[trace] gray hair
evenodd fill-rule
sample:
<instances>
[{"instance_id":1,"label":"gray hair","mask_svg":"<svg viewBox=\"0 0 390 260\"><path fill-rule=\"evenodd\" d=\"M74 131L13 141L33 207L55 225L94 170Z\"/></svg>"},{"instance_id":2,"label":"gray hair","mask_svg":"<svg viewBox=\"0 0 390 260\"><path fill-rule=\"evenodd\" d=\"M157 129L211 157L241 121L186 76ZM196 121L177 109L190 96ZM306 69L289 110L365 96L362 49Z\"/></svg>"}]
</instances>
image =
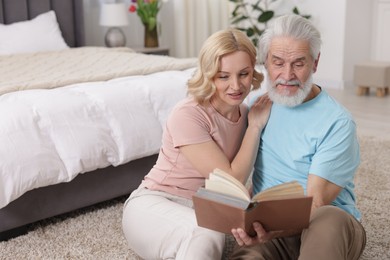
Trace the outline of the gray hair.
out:
<instances>
[{"instance_id":1,"label":"gray hair","mask_svg":"<svg viewBox=\"0 0 390 260\"><path fill-rule=\"evenodd\" d=\"M321 37L320 33L313 25L309 20L298 15L292 14L279 17L274 20L271 26L264 31L260 38L259 42L259 46L260 63L264 63L266 59L269 50L270 44L273 38L283 36L291 37L300 40L305 40L309 41L311 54L314 60L317 59L320 52L321 41Z\"/></svg>"}]
</instances>

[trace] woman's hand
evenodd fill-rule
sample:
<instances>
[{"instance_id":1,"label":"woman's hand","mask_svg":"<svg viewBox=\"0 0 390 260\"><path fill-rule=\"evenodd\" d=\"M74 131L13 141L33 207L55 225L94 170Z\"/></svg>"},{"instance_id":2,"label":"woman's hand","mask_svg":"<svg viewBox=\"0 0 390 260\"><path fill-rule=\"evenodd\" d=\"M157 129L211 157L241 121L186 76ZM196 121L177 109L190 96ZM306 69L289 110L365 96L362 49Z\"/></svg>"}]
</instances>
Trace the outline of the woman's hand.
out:
<instances>
[{"instance_id":1,"label":"woman's hand","mask_svg":"<svg viewBox=\"0 0 390 260\"><path fill-rule=\"evenodd\" d=\"M208 178L210 172L216 168L220 168L234 177L241 182L245 183L252 169L256 157L259 144L260 135L262 130L266 124L269 116L272 103L268 97L269 96L261 96L255 103L248 114L248 120L249 124L244 136L241 146L233 161L230 162L226 155L222 151L215 141L204 142L197 144L186 145L179 148L184 156L198 171L203 177Z\"/></svg>"},{"instance_id":2,"label":"woman's hand","mask_svg":"<svg viewBox=\"0 0 390 260\"><path fill-rule=\"evenodd\" d=\"M248 126L251 127L256 127L262 130L265 126L269 118L270 113L272 104L272 102L269 98L268 95L263 95L258 98L252 106L248 114Z\"/></svg>"}]
</instances>

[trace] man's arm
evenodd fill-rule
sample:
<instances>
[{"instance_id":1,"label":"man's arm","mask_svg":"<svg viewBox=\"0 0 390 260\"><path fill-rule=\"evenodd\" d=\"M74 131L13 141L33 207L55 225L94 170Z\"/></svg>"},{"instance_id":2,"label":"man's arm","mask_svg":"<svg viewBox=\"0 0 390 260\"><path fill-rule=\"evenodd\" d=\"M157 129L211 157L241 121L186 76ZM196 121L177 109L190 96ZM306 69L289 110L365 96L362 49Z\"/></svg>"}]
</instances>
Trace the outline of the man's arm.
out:
<instances>
[{"instance_id":1,"label":"man's arm","mask_svg":"<svg viewBox=\"0 0 390 260\"><path fill-rule=\"evenodd\" d=\"M318 208L325 205L329 205L333 201L334 201L342 189L343 188L325 179L320 177L313 174L309 174L307 184L307 195L313 197L312 209L312 213Z\"/></svg>"}]
</instances>

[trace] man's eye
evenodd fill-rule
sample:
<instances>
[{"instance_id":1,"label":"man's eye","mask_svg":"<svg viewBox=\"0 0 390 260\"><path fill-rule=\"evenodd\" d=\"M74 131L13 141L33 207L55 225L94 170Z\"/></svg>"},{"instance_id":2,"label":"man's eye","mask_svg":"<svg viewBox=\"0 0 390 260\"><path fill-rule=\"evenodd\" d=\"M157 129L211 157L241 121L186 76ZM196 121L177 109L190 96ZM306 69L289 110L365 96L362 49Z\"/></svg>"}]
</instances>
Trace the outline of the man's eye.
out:
<instances>
[{"instance_id":1,"label":"man's eye","mask_svg":"<svg viewBox=\"0 0 390 260\"><path fill-rule=\"evenodd\" d=\"M304 66L304 64L302 63L298 63L293 65L295 66L293 67L300 68Z\"/></svg>"}]
</instances>

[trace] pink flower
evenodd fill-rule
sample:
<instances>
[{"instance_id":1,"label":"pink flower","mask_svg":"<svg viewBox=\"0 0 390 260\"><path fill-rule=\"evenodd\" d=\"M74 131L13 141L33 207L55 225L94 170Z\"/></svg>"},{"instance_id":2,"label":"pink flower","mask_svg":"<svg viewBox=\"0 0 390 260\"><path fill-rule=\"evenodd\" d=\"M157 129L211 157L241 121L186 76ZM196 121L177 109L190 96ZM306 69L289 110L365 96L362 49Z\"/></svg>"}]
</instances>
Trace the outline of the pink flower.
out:
<instances>
[{"instance_id":1,"label":"pink flower","mask_svg":"<svg viewBox=\"0 0 390 260\"><path fill-rule=\"evenodd\" d=\"M131 5L129 8L129 12L133 13L136 12L137 9L135 5Z\"/></svg>"},{"instance_id":2,"label":"pink flower","mask_svg":"<svg viewBox=\"0 0 390 260\"><path fill-rule=\"evenodd\" d=\"M166 2L166 0L132 0L132 3L129 8L129 12L134 13L136 12L137 14L140 18L142 23L146 26L148 26L149 30L151 30L155 28L157 24L157 15L161 7L163 2Z\"/></svg>"}]
</instances>

